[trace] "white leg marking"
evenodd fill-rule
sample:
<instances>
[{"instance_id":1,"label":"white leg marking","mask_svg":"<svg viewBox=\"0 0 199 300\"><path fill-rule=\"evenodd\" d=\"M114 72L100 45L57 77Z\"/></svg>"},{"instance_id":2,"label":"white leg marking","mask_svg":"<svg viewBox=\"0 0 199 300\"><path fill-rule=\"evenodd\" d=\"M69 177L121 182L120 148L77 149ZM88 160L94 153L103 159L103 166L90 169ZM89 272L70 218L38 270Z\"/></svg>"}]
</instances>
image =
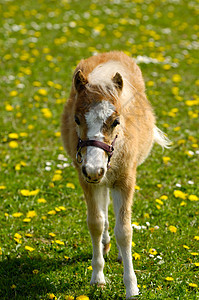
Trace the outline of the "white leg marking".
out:
<instances>
[{"instance_id":1,"label":"white leg marking","mask_svg":"<svg viewBox=\"0 0 199 300\"><path fill-rule=\"evenodd\" d=\"M130 214L126 217L128 221L122 219L120 212L121 212L122 204L124 200L124 194L119 190L112 189L112 194L116 219L115 234L117 242L118 245L122 255L124 270L124 274L123 278L126 289L126 298L128 299L135 295L138 295L139 291L137 285L137 281L135 273L133 268L132 259L131 247L132 243L132 231L130 219Z\"/></svg>"},{"instance_id":2,"label":"white leg marking","mask_svg":"<svg viewBox=\"0 0 199 300\"><path fill-rule=\"evenodd\" d=\"M92 263L93 271L91 280L91 284L96 284L103 285L105 284L105 280L103 272L104 265L103 250L103 244L102 244L105 235L105 241L108 236L105 228L106 218L106 213L108 205L108 190L105 186L93 187L93 199L90 199L92 203L88 204L88 225L90 232L92 240L93 248L93 252ZM104 232L104 237L103 235Z\"/></svg>"}]
</instances>

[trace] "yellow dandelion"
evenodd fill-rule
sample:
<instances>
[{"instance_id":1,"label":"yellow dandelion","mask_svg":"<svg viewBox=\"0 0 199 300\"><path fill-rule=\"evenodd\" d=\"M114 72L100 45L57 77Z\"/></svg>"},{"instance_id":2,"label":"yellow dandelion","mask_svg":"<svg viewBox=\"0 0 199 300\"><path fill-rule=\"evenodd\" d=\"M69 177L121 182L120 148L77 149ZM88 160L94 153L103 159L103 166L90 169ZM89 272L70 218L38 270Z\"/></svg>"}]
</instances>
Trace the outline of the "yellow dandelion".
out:
<instances>
[{"instance_id":1,"label":"yellow dandelion","mask_svg":"<svg viewBox=\"0 0 199 300\"><path fill-rule=\"evenodd\" d=\"M50 215L55 215L56 213L56 211L54 210L52 210L47 213Z\"/></svg>"},{"instance_id":2,"label":"yellow dandelion","mask_svg":"<svg viewBox=\"0 0 199 300\"><path fill-rule=\"evenodd\" d=\"M18 148L18 143L15 141L10 141L9 143L9 147L13 149L14 149Z\"/></svg>"},{"instance_id":3,"label":"yellow dandelion","mask_svg":"<svg viewBox=\"0 0 199 300\"><path fill-rule=\"evenodd\" d=\"M188 249L190 248L186 245L184 245L182 246L186 249Z\"/></svg>"},{"instance_id":4,"label":"yellow dandelion","mask_svg":"<svg viewBox=\"0 0 199 300\"><path fill-rule=\"evenodd\" d=\"M0 186L0 190L5 190L6 188L6 186Z\"/></svg>"},{"instance_id":5,"label":"yellow dandelion","mask_svg":"<svg viewBox=\"0 0 199 300\"><path fill-rule=\"evenodd\" d=\"M61 136L61 132L55 132L54 136L55 134L55 137L60 137Z\"/></svg>"},{"instance_id":6,"label":"yellow dandelion","mask_svg":"<svg viewBox=\"0 0 199 300\"><path fill-rule=\"evenodd\" d=\"M15 238L20 239L23 237L18 233L17 232L14 236Z\"/></svg>"},{"instance_id":7,"label":"yellow dandelion","mask_svg":"<svg viewBox=\"0 0 199 300\"><path fill-rule=\"evenodd\" d=\"M46 203L47 202L44 198L40 198L36 201L39 203Z\"/></svg>"},{"instance_id":8,"label":"yellow dandelion","mask_svg":"<svg viewBox=\"0 0 199 300\"><path fill-rule=\"evenodd\" d=\"M25 236L29 238L33 237L33 234L29 233L26 233Z\"/></svg>"},{"instance_id":9,"label":"yellow dandelion","mask_svg":"<svg viewBox=\"0 0 199 300\"><path fill-rule=\"evenodd\" d=\"M66 186L68 188L75 189L75 185L72 183L67 183Z\"/></svg>"},{"instance_id":10,"label":"yellow dandelion","mask_svg":"<svg viewBox=\"0 0 199 300\"><path fill-rule=\"evenodd\" d=\"M2 248L0 246L0 255L2 255Z\"/></svg>"},{"instance_id":11,"label":"yellow dandelion","mask_svg":"<svg viewBox=\"0 0 199 300\"><path fill-rule=\"evenodd\" d=\"M53 299L57 300L57 298L53 293L49 293L48 295L48 299Z\"/></svg>"},{"instance_id":12,"label":"yellow dandelion","mask_svg":"<svg viewBox=\"0 0 199 300\"><path fill-rule=\"evenodd\" d=\"M92 271L93 270L92 266L89 266L87 269Z\"/></svg>"},{"instance_id":13,"label":"yellow dandelion","mask_svg":"<svg viewBox=\"0 0 199 300\"><path fill-rule=\"evenodd\" d=\"M57 240L55 240L55 243L59 245L65 245L63 241Z\"/></svg>"},{"instance_id":14,"label":"yellow dandelion","mask_svg":"<svg viewBox=\"0 0 199 300\"><path fill-rule=\"evenodd\" d=\"M89 297L84 295L81 295L77 297L76 300L89 300Z\"/></svg>"},{"instance_id":15,"label":"yellow dandelion","mask_svg":"<svg viewBox=\"0 0 199 300\"><path fill-rule=\"evenodd\" d=\"M59 208L61 211L65 211L67 209L63 206L59 206Z\"/></svg>"},{"instance_id":16,"label":"yellow dandelion","mask_svg":"<svg viewBox=\"0 0 199 300\"><path fill-rule=\"evenodd\" d=\"M14 110L13 106L12 106L9 104L8 104L5 106L5 110L9 112L13 111Z\"/></svg>"},{"instance_id":17,"label":"yellow dandelion","mask_svg":"<svg viewBox=\"0 0 199 300\"><path fill-rule=\"evenodd\" d=\"M15 213L13 213L12 216L16 218L18 218L22 216L23 214L24 213L17 212Z\"/></svg>"},{"instance_id":18,"label":"yellow dandelion","mask_svg":"<svg viewBox=\"0 0 199 300\"><path fill-rule=\"evenodd\" d=\"M64 299L67 300L74 300L74 297L69 295L67 295L67 297L66 295Z\"/></svg>"},{"instance_id":19,"label":"yellow dandelion","mask_svg":"<svg viewBox=\"0 0 199 300\"><path fill-rule=\"evenodd\" d=\"M47 95L47 90L46 90L42 88L43 89L39 89L38 92L40 95L45 96Z\"/></svg>"},{"instance_id":20,"label":"yellow dandelion","mask_svg":"<svg viewBox=\"0 0 199 300\"><path fill-rule=\"evenodd\" d=\"M193 283L189 283L190 288L191 287L196 288L199 286L197 284Z\"/></svg>"},{"instance_id":21,"label":"yellow dandelion","mask_svg":"<svg viewBox=\"0 0 199 300\"><path fill-rule=\"evenodd\" d=\"M30 251L28 252L33 252L35 249L29 246L25 246L25 250Z\"/></svg>"},{"instance_id":22,"label":"yellow dandelion","mask_svg":"<svg viewBox=\"0 0 199 300\"><path fill-rule=\"evenodd\" d=\"M196 195L191 195L187 198L191 201L198 201L199 199Z\"/></svg>"},{"instance_id":23,"label":"yellow dandelion","mask_svg":"<svg viewBox=\"0 0 199 300\"><path fill-rule=\"evenodd\" d=\"M139 192L140 188L138 185L135 185L134 189L135 187L135 190L138 190Z\"/></svg>"},{"instance_id":24,"label":"yellow dandelion","mask_svg":"<svg viewBox=\"0 0 199 300\"><path fill-rule=\"evenodd\" d=\"M135 252L133 255L132 255L135 260L140 260L141 256L141 255Z\"/></svg>"},{"instance_id":25,"label":"yellow dandelion","mask_svg":"<svg viewBox=\"0 0 199 300\"><path fill-rule=\"evenodd\" d=\"M57 235L53 233L49 233L49 236L54 237Z\"/></svg>"},{"instance_id":26,"label":"yellow dandelion","mask_svg":"<svg viewBox=\"0 0 199 300\"><path fill-rule=\"evenodd\" d=\"M168 281L173 281L175 279L172 277L166 277L165 280Z\"/></svg>"},{"instance_id":27,"label":"yellow dandelion","mask_svg":"<svg viewBox=\"0 0 199 300\"><path fill-rule=\"evenodd\" d=\"M163 205L164 204L162 200L158 199L154 200L157 201L155 202L161 205Z\"/></svg>"},{"instance_id":28,"label":"yellow dandelion","mask_svg":"<svg viewBox=\"0 0 199 300\"><path fill-rule=\"evenodd\" d=\"M20 191L21 195L25 196L29 196L30 195L30 191L26 189L24 189Z\"/></svg>"},{"instance_id":29,"label":"yellow dandelion","mask_svg":"<svg viewBox=\"0 0 199 300\"><path fill-rule=\"evenodd\" d=\"M12 91L8 94L12 97L14 97L18 95L18 92L15 90Z\"/></svg>"},{"instance_id":30,"label":"yellow dandelion","mask_svg":"<svg viewBox=\"0 0 199 300\"><path fill-rule=\"evenodd\" d=\"M173 225L169 226L169 228L170 232L175 233L177 232L177 228L174 226Z\"/></svg>"},{"instance_id":31,"label":"yellow dandelion","mask_svg":"<svg viewBox=\"0 0 199 300\"><path fill-rule=\"evenodd\" d=\"M195 262L194 265L197 267L199 267L199 262Z\"/></svg>"},{"instance_id":32,"label":"yellow dandelion","mask_svg":"<svg viewBox=\"0 0 199 300\"><path fill-rule=\"evenodd\" d=\"M166 166L171 159L170 157L162 157L164 163Z\"/></svg>"},{"instance_id":33,"label":"yellow dandelion","mask_svg":"<svg viewBox=\"0 0 199 300\"><path fill-rule=\"evenodd\" d=\"M31 222L31 218L24 218L23 221L24 223L28 223Z\"/></svg>"},{"instance_id":34,"label":"yellow dandelion","mask_svg":"<svg viewBox=\"0 0 199 300\"><path fill-rule=\"evenodd\" d=\"M172 81L176 83L178 83L182 81L182 77L178 74L174 74L172 77Z\"/></svg>"},{"instance_id":35,"label":"yellow dandelion","mask_svg":"<svg viewBox=\"0 0 199 300\"><path fill-rule=\"evenodd\" d=\"M38 194L40 191L40 189L35 189L37 190L30 191L30 196L34 196Z\"/></svg>"},{"instance_id":36,"label":"yellow dandelion","mask_svg":"<svg viewBox=\"0 0 199 300\"><path fill-rule=\"evenodd\" d=\"M160 199L165 200L169 199L168 198L168 196L166 195L162 195L160 198Z\"/></svg>"},{"instance_id":37,"label":"yellow dandelion","mask_svg":"<svg viewBox=\"0 0 199 300\"><path fill-rule=\"evenodd\" d=\"M199 252L191 252L190 254L194 256L198 256L199 254Z\"/></svg>"},{"instance_id":38,"label":"yellow dandelion","mask_svg":"<svg viewBox=\"0 0 199 300\"><path fill-rule=\"evenodd\" d=\"M39 270L36 269L32 271L34 273L32 274L36 274L35 275L39 273Z\"/></svg>"},{"instance_id":39,"label":"yellow dandelion","mask_svg":"<svg viewBox=\"0 0 199 300\"><path fill-rule=\"evenodd\" d=\"M151 248L150 250L149 248L149 253L153 255L157 255L157 253L156 249Z\"/></svg>"},{"instance_id":40,"label":"yellow dandelion","mask_svg":"<svg viewBox=\"0 0 199 300\"><path fill-rule=\"evenodd\" d=\"M14 139L18 139L19 137L20 136L16 133L10 133L8 136L9 138Z\"/></svg>"},{"instance_id":41,"label":"yellow dandelion","mask_svg":"<svg viewBox=\"0 0 199 300\"><path fill-rule=\"evenodd\" d=\"M174 193L173 193L176 198L180 198L184 200L187 198L187 194L179 190L174 190Z\"/></svg>"},{"instance_id":42,"label":"yellow dandelion","mask_svg":"<svg viewBox=\"0 0 199 300\"><path fill-rule=\"evenodd\" d=\"M53 182L62 180L62 175L58 174L55 174L52 179Z\"/></svg>"},{"instance_id":43,"label":"yellow dandelion","mask_svg":"<svg viewBox=\"0 0 199 300\"><path fill-rule=\"evenodd\" d=\"M199 240L199 236L194 236L195 241L196 240Z\"/></svg>"},{"instance_id":44,"label":"yellow dandelion","mask_svg":"<svg viewBox=\"0 0 199 300\"><path fill-rule=\"evenodd\" d=\"M28 218L32 218L38 215L36 213L33 209L32 211L29 211L26 216Z\"/></svg>"}]
</instances>

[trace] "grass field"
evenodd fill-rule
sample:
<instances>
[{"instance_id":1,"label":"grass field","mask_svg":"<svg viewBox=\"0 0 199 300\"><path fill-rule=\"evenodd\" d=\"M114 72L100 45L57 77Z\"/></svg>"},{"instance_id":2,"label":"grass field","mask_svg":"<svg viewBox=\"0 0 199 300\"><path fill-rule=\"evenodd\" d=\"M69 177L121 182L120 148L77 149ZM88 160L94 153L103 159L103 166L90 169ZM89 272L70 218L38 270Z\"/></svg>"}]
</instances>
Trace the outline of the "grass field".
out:
<instances>
[{"instance_id":1,"label":"grass field","mask_svg":"<svg viewBox=\"0 0 199 300\"><path fill-rule=\"evenodd\" d=\"M132 221L134 229L133 246L134 265L141 293L140 299L199 299L199 247L198 142L199 86L198 71L199 27L198 23L199 11L199 0L135 0L90 1L66 0L24 0L12 1L0 0L0 141L0 299L87 299L79 296L83 295L93 299L125 299L125 292L122 280L123 267L116 261L117 253L114 235L114 217L112 205L109 212L111 241L111 250L106 258L105 273L107 284L103 290L97 287L90 287L92 246L86 223L86 208L77 175L63 149L60 136L60 118L64 104L69 94L73 70L80 59L101 52L112 50L122 50L136 59L142 69L146 84L147 93L156 113L158 126L167 133L173 144L172 148L163 152L156 144L150 156L138 170L137 184L132 213Z\"/></svg>"}]
</instances>

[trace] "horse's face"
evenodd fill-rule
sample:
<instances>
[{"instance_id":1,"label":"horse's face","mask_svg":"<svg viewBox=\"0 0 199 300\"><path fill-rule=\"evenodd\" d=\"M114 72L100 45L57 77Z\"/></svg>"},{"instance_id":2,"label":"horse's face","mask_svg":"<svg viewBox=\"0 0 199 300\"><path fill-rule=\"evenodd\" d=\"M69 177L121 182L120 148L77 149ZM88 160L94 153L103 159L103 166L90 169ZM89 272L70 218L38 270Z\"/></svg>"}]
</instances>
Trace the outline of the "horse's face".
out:
<instances>
[{"instance_id":1,"label":"horse's face","mask_svg":"<svg viewBox=\"0 0 199 300\"><path fill-rule=\"evenodd\" d=\"M112 142L116 134L115 131L116 126L120 123L118 109L119 111L119 105L114 96L115 95L119 96L123 86L123 81L121 75L118 73L111 79L107 87L107 83L100 86L96 85L92 86L82 72L83 71L78 70L74 78L74 86L77 93L76 96L76 105L74 117L74 121L76 122L77 132L79 138L84 141L93 140L102 142L111 145ZM81 163L82 173L86 181L90 183L98 183L103 179L107 172L108 158L107 152L102 149L95 146L87 146L87 147L82 148L81 156L82 154Z\"/></svg>"},{"instance_id":2,"label":"horse's face","mask_svg":"<svg viewBox=\"0 0 199 300\"><path fill-rule=\"evenodd\" d=\"M74 119L76 123L78 136L81 140L86 141L91 140L103 142L109 145L111 145L115 135L115 129L119 123L119 115L116 111L115 107L112 103L107 100L102 100L102 101L90 103L86 111L76 110L75 114ZM82 173L86 181L90 183L98 183L102 180L105 175L107 171L108 161L108 154L102 149L98 147L94 146L89 146L82 148L81 152L82 158L82 166L81 164Z\"/></svg>"}]
</instances>

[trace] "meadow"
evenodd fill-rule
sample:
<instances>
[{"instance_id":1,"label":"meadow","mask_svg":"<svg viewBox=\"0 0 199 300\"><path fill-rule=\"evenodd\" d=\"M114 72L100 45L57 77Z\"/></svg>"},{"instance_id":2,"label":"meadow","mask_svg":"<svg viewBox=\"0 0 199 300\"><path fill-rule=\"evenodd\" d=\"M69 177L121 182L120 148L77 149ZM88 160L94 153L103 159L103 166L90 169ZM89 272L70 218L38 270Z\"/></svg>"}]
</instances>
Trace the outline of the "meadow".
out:
<instances>
[{"instance_id":1,"label":"meadow","mask_svg":"<svg viewBox=\"0 0 199 300\"><path fill-rule=\"evenodd\" d=\"M90 286L92 247L86 223L86 207L76 172L69 157L65 154L60 137L60 120L64 104L69 94L73 71L80 59L99 53L112 50L121 50L136 60L142 70L146 85L146 93L154 108L157 118L157 126L166 133L172 142L172 147L163 151L160 146L155 145L149 158L138 168L136 189L132 211L132 225L134 229L132 248L135 269L141 294L137 299L199 299L199 230L198 145L199 84L198 71L199 27L198 23L199 11L199 0L173 0L99 0L33 0L0 0L0 199L0 299L125 299L125 292L122 280L123 267L117 261L117 252L114 234L114 215L112 205L109 210L111 249L106 258L105 273L107 284L103 290L96 286Z\"/></svg>"}]
</instances>

